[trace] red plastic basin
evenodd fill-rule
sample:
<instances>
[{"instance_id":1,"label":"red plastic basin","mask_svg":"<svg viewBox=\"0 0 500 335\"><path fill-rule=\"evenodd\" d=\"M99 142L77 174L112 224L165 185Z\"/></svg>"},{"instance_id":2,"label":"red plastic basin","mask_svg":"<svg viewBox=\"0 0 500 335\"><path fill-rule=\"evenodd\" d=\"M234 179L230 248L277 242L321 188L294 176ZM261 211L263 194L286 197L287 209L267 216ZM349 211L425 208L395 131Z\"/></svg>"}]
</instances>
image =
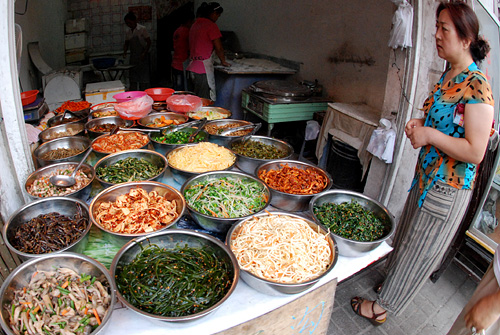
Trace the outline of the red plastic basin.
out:
<instances>
[{"instance_id":1,"label":"red plastic basin","mask_svg":"<svg viewBox=\"0 0 500 335\"><path fill-rule=\"evenodd\" d=\"M118 102L124 102L128 101L132 99L143 97L143 96L147 95L147 93L143 91L126 91L128 92L124 92L113 95L113 98Z\"/></svg>"},{"instance_id":2,"label":"red plastic basin","mask_svg":"<svg viewBox=\"0 0 500 335\"><path fill-rule=\"evenodd\" d=\"M28 105L32 103L36 100L37 95L39 92L39 90L29 90L31 91L26 91L21 93L21 95L22 105L24 106Z\"/></svg>"},{"instance_id":3,"label":"red plastic basin","mask_svg":"<svg viewBox=\"0 0 500 335\"><path fill-rule=\"evenodd\" d=\"M173 94L176 91L170 88L150 88L145 90L146 93L155 101L167 101L165 100Z\"/></svg>"}]
</instances>

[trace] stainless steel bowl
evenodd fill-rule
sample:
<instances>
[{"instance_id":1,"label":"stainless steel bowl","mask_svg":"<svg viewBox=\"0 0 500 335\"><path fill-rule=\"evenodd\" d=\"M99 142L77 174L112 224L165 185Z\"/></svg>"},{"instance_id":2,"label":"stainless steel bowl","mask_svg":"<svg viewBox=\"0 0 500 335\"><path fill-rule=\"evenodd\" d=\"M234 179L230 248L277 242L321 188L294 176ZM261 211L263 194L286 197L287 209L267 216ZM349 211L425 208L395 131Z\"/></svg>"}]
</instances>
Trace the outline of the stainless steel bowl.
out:
<instances>
[{"instance_id":1,"label":"stainless steel bowl","mask_svg":"<svg viewBox=\"0 0 500 335\"><path fill-rule=\"evenodd\" d=\"M45 142L59 138L65 137L78 136L85 136L85 127L83 123L70 123L68 124L64 124L46 129L39 134L39 139L41 142ZM73 135L57 136L63 133L69 133Z\"/></svg>"},{"instance_id":2,"label":"stainless steel bowl","mask_svg":"<svg viewBox=\"0 0 500 335\"><path fill-rule=\"evenodd\" d=\"M104 318L102 318L101 323L96 329L92 331L92 335L102 334L108 326L115 305L116 297L114 283L108 270L102 264L87 256L80 254L65 252L66 253L51 254L41 258L33 259L22 264L12 271L5 280L0 290L1 300L2 307L8 305L14 297L14 291L21 289L28 285L34 273L38 271L53 271L58 268L62 267L71 269L80 274L85 274L93 276L103 284L109 287L110 301L110 305ZM0 321L2 329L9 335L15 334L11 329L9 325L9 312L3 307L0 316Z\"/></svg>"},{"instance_id":3,"label":"stainless steel bowl","mask_svg":"<svg viewBox=\"0 0 500 335\"><path fill-rule=\"evenodd\" d=\"M73 136L71 137L65 137L52 140L44 143L39 146L34 150L33 154L37 161L40 166L47 166L53 164L64 162L76 161L80 161L85 154L85 152L89 147L92 141L88 138L83 136ZM79 149L83 150L79 154L64 158L60 159L51 160L43 159L42 156L47 153L53 150L60 149L62 148L69 149Z\"/></svg>"},{"instance_id":4,"label":"stainless steel bowl","mask_svg":"<svg viewBox=\"0 0 500 335\"><path fill-rule=\"evenodd\" d=\"M99 177L99 168L104 168L114 164L121 160L128 158L132 158L143 159L161 169L159 173L155 176L151 178L147 179L147 181L157 181L162 178L168 166L166 158L161 154L154 151L141 149L134 149L120 152L106 156L98 161L94 166L96 173L96 179L105 187L110 187L116 184L108 182Z\"/></svg>"},{"instance_id":5,"label":"stainless steel bowl","mask_svg":"<svg viewBox=\"0 0 500 335\"><path fill-rule=\"evenodd\" d=\"M179 169L172 165L169 158L173 153L183 149L183 148L198 145L196 144L187 144L169 151L166 155L169 167L172 173L174 180L178 183L182 185L188 179L192 177L196 176L200 174L200 172L193 172ZM231 170L234 166L236 162L236 156L234 156L234 163L225 169L224 169L220 171L224 171ZM231 152L233 155L235 154ZM211 171L206 171L209 172Z\"/></svg>"},{"instance_id":6,"label":"stainless steel bowl","mask_svg":"<svg viewBox=\"0 0 500 335\"><path fill-rule=\"evenodd\" d=\"M47 127L51 127L63 124L72 123L86 123L89 116L90 108L88 108L78 111L72 111L64 112L58 115L54 116L47 121Z\"/></svg>"},{"instance_id":7,"label":"stainless steel bowl","mask_svg":"<svg viewBox=\"0 0 500 335\"><path fill-rule=\"evenodd\" d=\"M209 106L204 106L195 111L189 112L186 114L192 119L201 119L206 117L208 120L212 120L227 119L231 117L232 113L228 110L221 107ZM220 116L216 115L220 114ZM213 114L216 113L218 114Z\"/></svg>"},{"instance_id":8,"label":"stainless steel bowl","mask_svg":"<svg viewBox=\"0 0 500 335\"><path fill-rule=\"evenodd\" d=\"M25 183L25 189L31 198L37 200L43 198L31 194L29 190L32 184L38 179L42 177L48 177L52 173L58 170L62 169L75 168L78 164L78 162L63 162L43 167L36 170L30 175L28 177ZM83 163L79 170L83 171L86 175L90 177L90 181L87 185L80 189L76 190L70 193L64 195L64 197L70 197L79 199L86 202L89 197L91 190L93 181L95 177L95 171L93 167L85 163Z\"/></svg>"},{"instance_id":9,"label":"stainless steel bowl","mask_svg":"<svg viewBox=\"0 0 500 335\"><path fill-rule=\"evenodd\" d=\"M87 245L89 232L92 224L89 215L89 209L85 202L78 199L67 197L51 197L28 203L13 213L3 228L3 238L5 243L10 250L24 260L43 257L49 254L53 254L68 251L82 253ZM56 212L72 218L75 214L81 213L88 221L87 226L85 230L78 240L64 248L54 252L42 254L26 253L15 248L13 244L15 237L15 233L17 228L22 226L32 219L40 215Z\"/></svg>"},{"instance_id":10,"label":"stainless steel bowl","mask_svg":"<svg viewBox=\"0 0 500 335\"><path fill-rule=\"evenodd\" d=\"M163 143L157 139L162 136L160 133L150 133L149 138L156 152L164 155L171 150L185 145L187 144L177 144ZM203 140L196 142L192 143L204 142L202 141L208 141L209 135L205 130L201 130L198 136ZM190 135L195 132L198 128L191 127L187 127L177 131L187 133Z\"/></svg>"},{"instance_id":11,"label":"stainless steel bowl","mask_svg":"<svg viewBox=\"0 0 500 335\"><path fill-rule=\"evenodd\" d=\"M142 118L137 121L140 126L151 129L162 129L167 127L169 126L159 127L149 126L149 124L153 123L156 119L160 119L162 116L166 119L168 120L172 120L178 124L182 124L188 121L188 117L186 115L172 112L166 112L164 113L152 113Z\"/></svg>"},{"instance_id":12,"label":"stainless steel bowl","mask_svg":"<svg viewBox=\"0 0 500 335\"><path fill-rule=\"evenodd\" d=\"M219 308L231 295L235 291L239 276L239 269L237 261L231 251L220 241L216 238L206 234L186 229L173 229L151 234L147 236L137 238L124 245L116 255L113 260L110 271L115 284L116 282L116 277L120 272L121 267L131 262L141 251L141 246L146 246L150 244L155 244L162 248L173 249L177 247L186 245L193 248L210 247L221 261L227 264L231 272L232 283L230 288L224 297L214 305L207 309L195 314L179 317L166 317L148 313L137 308L127 301L117 289L118 298L131 310L140 315L153 320L169 322L182 322L195 320L207 315Z\"/></svg>"},{"instance_id":13,"label":"stainless steel bowl","mask_svg":"<svg viewBox=\"0 0 500 335\"><path fill-rule=\"evenodd\" d=\"M92 141L93 155L94 155L99 159L100 159L110 154L114 153L116 152L106 152L95 150L95 146L94 145L96 141L98 141L103 138L110 136L109 134L107 134L99 136ZM123 133L127 134L134 133L138 133L143 135L147 137L145 133L137 131L118 131L117 134ZM135 149L147 149L150 142L149 137L148 138L147 143L141 147ZM130 150L136 150L134 149L127 149Z\"/></svg>"},{"instance_id":14,"label":"stainless steel bowl","mask_svg":"<svg viewBox=\"0 0 500 335\"><path fill-rule=\"evenodd\" d=\"M304 195L287 193L276 190L269 186L273 197L271 203L271 205L281 210L293 212L307 210L310 201L314 196L316 194L308 194ZM329 189L332 185L332 179L328 173L324 170L315 165L300 161L292 160L274 160L260 165L255 172L257 177L261 171L279 170L286 165L293 168L304 169L311 168L315 170L320 174L326 177L328 181L328 183L323 192Z\"/></svg>"},{"instance_id":15,"label":"stainless steel bowl","mask_svg":"<svg viewBox=\"0 0 500 335\"><path fill-rule=\"evenodd\" d=\"M272 195L269 189L264 182L253 176L237 171L216 171L214 172L207 172L193 177L185 182L181 188L181 194L184 195L186 190L187 190L193 185L209 180L217 180L226 177L231 177L240 180L252 180L262 185L263 192L267 198L267 202L264 207L252 214L244 216L231 218L223 218L206 215L196 210L186 203L186 205L192 217L200 226L209 231L219 233L226 233L237 221L251 216L257 213L264 211L272 200L271 199Z\"/></svg>"},{"instance_id":16,"label":"stainless steel bowl","mask_svg":"<svg viewBox=\"0 0 500 335\"><path fill-rule=\"evenodd\" d=\"M156 231L163 231L175 225L185 211L186 205L184 198L179 191L168 185L154 181L141 181L139 182L129 182L115 185L104 190L95 196L90 204L89 209L90 216L92 223L105 232L111 234L118 245L123 244L134 238L150 235L151 233L130 234L114 232L106 229L96 221L96 213L100 204L106 202L114 202L121 195L129 193L132 189L141 188L147 192L155 191L169 201L176 201L177 218L164 227Z\"/></svg>"},{"instance_id":17,"label":"stainless steel bowl","mask_svg":"<svg viewBox=\"0 0 500 335\"><path fill-rule=\"evenodd\" d=\"M292 157L294 150L292 146L286 142L281 140L270 137L256 135L252 135L248 137L242 137L231 140L229 147L232 151L233 145L238 144L244 141L254 141L259 142L266 145L271 145L279 150L283 150L286 154L286 156L279 159L289 160ZM269 162L275 159L263 159L253 158L234 152L238 158L236 164L238 168L247 173L255 175L257 167L264 163Z\"/></svg>"},{"instance_id":18,"label":"stainless steel bowl","mask_svg":"<svg viewBox=\"0 0 500 335\"><path fill-rule=\"evenodd\" d=\"M269 212L273 215L277 215L305 220L311 228L325 236L331 248L331 258L327 270L318 277L305 282L295 283L280 283L265 279L255 275L248 271L240 268L240 278L251 287L260 292L265 294L272 295L296 294L305 291L327 275L334 267L338 258L337 246L333 237L325 227L311 220L299 215L285 212ZM227 232L226 239L226 243L231 249L231 243L234 238L248 221L256 217L259 218L270 216L268 213L260 213L242 220L237 223Z\"/></svg>"},{"instance_id":19,"label":"stainless steel bowl","mask_svg":"<svg viewBox=\"0 0 500 335\"><path fill-rule=\"evenodd\" d=\"M385 228L383 237L377 240L370 242L362 242L344 238L336 234L332 233L337 243L340 255L350 257L355 257L362 256L371 251L392 236L395 230L395 224L393 216L387 209L387 208L375 200L363 194L352 191L344 190L331 190L318 194L312 198L309 205L309 209L315 221L321 223L314 213L314 207L327 203L342 204L340 203L354 201L360 204L366 210L373 212L376 217L381 220Z\"/></svg>"},{"instance_id":20,"label":"stainless steel bowl","mask_svg":"<svg viewBox=\"0 0 500 335\"><path fill-rule=\"evenodd\" d=\"M117 102L106 102L108 103L104 103L96 105L91 108L91 114L92 118L97 118L109 116L118 116L118 112L115 110L114 106Z\"/></svg>"},{"instance_id":21,"label":"stainless steel bowl","mask_svg":"<svg viewBox=\"0 0 500 335\"><path fill-rule=\"evenodd\" d=\"M248 121L232 119L221 119L217 120L208 121L205 126L205 130L208 127L213 126L220 127L232 124L237 124L238 126L251 125L252 123ZM225 147L230 148L229 145L231 141L242 137L243 136L228 136L214 135L209 133L209 141Z\"/></svg>"},{"instance_id":22,"label":"stainless steel bowl","mask_svg":"<svg viewBox=\"0 0 500 335\"><path fill-rule=\"evenodd\" d=\"M103 125L108 124L112 124L121 127L128 128L134 126L135 121L131 120L127 120L123 119L118 116L108 116L106 117L101 117L93 119L89 121L85 124L85 128L90 139L94 139L100 136L105 134L109 134L109 131L105 132L101 132L90 130L94 127Z\"/></svg>"}]
</instances>

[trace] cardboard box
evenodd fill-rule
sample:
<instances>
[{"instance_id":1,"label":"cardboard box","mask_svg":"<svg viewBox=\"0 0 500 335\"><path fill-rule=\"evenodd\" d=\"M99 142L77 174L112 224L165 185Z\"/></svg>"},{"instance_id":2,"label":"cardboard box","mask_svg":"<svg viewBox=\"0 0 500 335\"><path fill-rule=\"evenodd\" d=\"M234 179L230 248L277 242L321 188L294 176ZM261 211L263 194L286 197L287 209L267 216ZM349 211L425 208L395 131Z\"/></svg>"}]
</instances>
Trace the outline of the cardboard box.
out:
<instances>
[{"instance_id":1,"label":"cardboard box","mask_svg":"<svg viewBox=\"0 0 500 335\"><path fill-rule=\"evenodd\" d=\"M65 56L66 62L67 64L76 62L80 62L85 60L87 55L86 54L86 48L82 48L80 49L75 49L68 51L66 51Z\"/></svg>"},{"instance_id":2,"label":"cardboard box","mask_svg":"<svg viewBox=\"0 0 500 335\"><path fill-rule=\"evenodd\" d=\"M71 19L66 21L65 24L65 30L66 34L70 34L89 31L89 20L86 18L81 18L77 19Z\"/></svg>"},{"instance_id":3,"label":"cardboard box","mask_svg":"<svg viewBox=\"0 0 500 335\"><path fill-rule=\"evenodd\" d=\"M67 34L65 36L65 48L66 50L79 49L86 48L87 44L87 35L84 31L83 33Z\"/></svg>"},{"instance_id":4,"label":"cardboard box","mask_svg":"<svg viewBox=\"0 0 500 335\"><path fill-rule=\"evenodd\" d=\"M93 104L97 104L105 102L113 102L117 101L112 96L119 93L125 92L125 88L123 84L119 79L115 81L111 81L96 83L87 84L85 91L85 100Z\"/></svg>"}]
</instances>

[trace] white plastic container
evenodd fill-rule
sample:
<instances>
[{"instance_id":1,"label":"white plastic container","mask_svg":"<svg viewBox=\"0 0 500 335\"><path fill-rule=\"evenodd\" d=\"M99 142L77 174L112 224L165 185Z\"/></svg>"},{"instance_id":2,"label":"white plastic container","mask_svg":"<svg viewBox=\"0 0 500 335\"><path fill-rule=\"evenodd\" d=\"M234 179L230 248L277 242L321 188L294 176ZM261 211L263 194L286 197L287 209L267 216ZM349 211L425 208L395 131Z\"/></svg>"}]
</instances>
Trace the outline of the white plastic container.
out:
<instances>
[{"instance_id":1,"label":"white plastic container","mask_svg":"<svg viewBox=\"0 0 500 335\"><path fill-rule=\"evenodd\" d=\"M70 34L66 34L65 37L65 49L68 50L86 48L87 44L87 35L84 31L80 33Z\"/></svg>"},{"instance_id":2,"label":"white plastic container","mask_svg":"<svg viewBox=\"0 0 500 335\"><path fill-rule=\"evenodd\" d=\"M118 93L125 92L125 88L123 83L119 80L111 81L95 83L87 84L85 91L85 100L93 104L97 104L105 102L115 102L113 95Z\"/></svg>"},{"instance_id":3,"label":"white plastic container","mask_svg":"<svg viewBox=\"0 0 500 335\"><path fill-rule=\"evenodd\" d=\"M86 18L80 18L78 19L70 19L65 22L65 30L66 34L70 34L82 32L87 31L89 31L89 20Z\"/></svg>"}]
</instances>

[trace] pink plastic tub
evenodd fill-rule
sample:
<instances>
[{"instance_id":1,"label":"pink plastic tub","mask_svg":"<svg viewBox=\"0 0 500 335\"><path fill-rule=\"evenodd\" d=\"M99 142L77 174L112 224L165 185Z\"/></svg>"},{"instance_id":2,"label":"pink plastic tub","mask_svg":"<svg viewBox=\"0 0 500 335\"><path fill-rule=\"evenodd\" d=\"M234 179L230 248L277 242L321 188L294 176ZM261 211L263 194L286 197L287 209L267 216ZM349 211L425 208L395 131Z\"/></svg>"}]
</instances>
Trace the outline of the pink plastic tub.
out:
<instances>
[{"instance_id":1,"label":"pink plastic tub","mask_svg":"<svg viewBox=\"0 0 500 335\"><path fill-rule=\"evenodd\" d=\"M118 102L124 102L128 101L132 99L143 97L143 96L147 95L147 93L143 91L126 91L128 92L124 92L113 95L113 98Z\"/></svg>"}]
</instances>

